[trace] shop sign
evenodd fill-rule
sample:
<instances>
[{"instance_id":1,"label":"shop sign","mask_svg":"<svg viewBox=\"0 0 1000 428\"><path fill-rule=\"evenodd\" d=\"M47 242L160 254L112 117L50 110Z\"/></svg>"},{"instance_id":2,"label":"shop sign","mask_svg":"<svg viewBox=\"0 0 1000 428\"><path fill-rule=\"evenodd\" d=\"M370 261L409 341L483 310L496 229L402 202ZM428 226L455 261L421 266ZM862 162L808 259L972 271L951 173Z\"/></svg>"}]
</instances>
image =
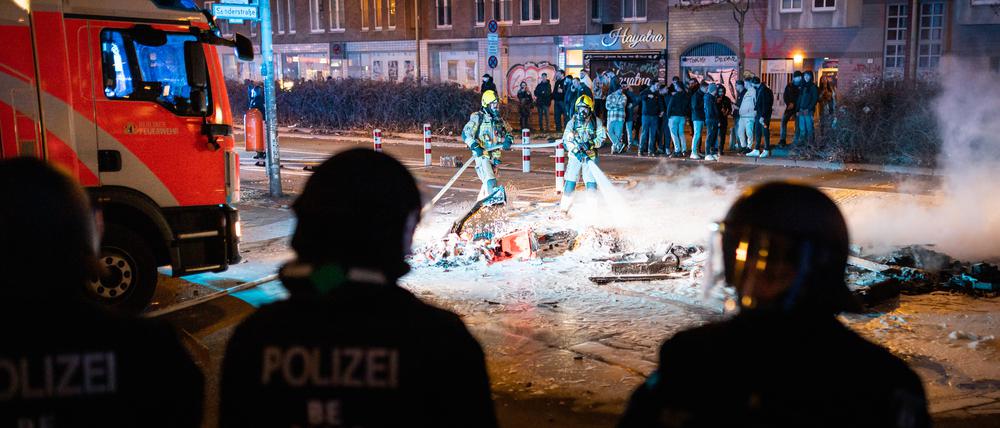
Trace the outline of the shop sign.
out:
<instances>
[{"instance_id":1,"label":"shop sign","mask_svg":"<svg viewBox=\"0 0 1000 428\"><path fill-rule=\"evenodd\" d=\"M585 49L590 50L662 50L666 48L667 35L665 31L666 25L662 23L623 24L613 27L608 33L586 37Z\"/></svg>"},{"instance_id":2,"label":"shop sign","mask_svg":"<svg viewBox=\"0 0 1000 428\"><path fill-rule=\"evenodd\" d=\"M735 55L725 55L723 56L682 56L680 59L680 65L683 67L737 67L739 63L739 58Z\"/></svg>"}]
</instances>

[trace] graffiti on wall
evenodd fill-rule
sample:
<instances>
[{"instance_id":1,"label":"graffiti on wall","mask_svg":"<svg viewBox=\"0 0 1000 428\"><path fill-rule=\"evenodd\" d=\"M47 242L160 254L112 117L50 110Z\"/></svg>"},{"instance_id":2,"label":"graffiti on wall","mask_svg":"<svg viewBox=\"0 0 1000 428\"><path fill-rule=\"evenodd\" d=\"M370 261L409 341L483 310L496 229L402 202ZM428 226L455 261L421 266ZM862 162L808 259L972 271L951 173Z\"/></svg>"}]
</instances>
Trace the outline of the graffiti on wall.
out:
<instances>
[{"instance_id":1,"label":"graffiti on wall","mask_svg":"<svg viewBox=\"0 0 1000 428\"><path fill-rule=\"evenodd\" d=\"M738 71L735 69L726 69L707 71L707 76L695 70L687 69L686 74L687 79L697 79L698 81L702 81L706 79L706 77L717 84L721 84L725 87L727 96L735 102L736 94L735 82L738 80Z\"/></svg>"},{"instance_id":2,"label":"graffiti on wall","mask_svg":"<svg viewBox=\"0 0 1000 428\"><path fill-rule=\"evenodd\" d=\"M505 81L506 85L506 93L508 98L515 99L521 82L526 82L529 90L533 92L534 88L540 80L541 73L547 73L550 80L554 78L556 69L555 65L544 61L539 63L531 62L527 62L523 64L517 64L510 67L507 73Z\"/></svg>"}]
</instances>

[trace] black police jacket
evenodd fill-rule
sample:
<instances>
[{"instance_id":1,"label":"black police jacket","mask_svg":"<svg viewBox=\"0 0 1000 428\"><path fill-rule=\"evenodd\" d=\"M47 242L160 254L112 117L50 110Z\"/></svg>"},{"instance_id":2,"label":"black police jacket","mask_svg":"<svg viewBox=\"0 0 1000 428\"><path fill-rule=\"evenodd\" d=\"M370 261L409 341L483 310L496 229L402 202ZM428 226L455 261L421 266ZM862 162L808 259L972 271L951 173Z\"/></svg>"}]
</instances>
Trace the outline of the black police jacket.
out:
<instances>
[{"instance_id":1,"label":"black police jacket","mask_svg":"<svg viewBox=\"0 0 1000 428\"><path fill-rule=\"evenodd\" d=\"M0 308L0 427L200 427L204 400L203 376L171 328L158 322L113 316L87 302L46 299L36 304L5 301Z\"/></svg>"},{"instance_id":2,"label":"black police jacket","mask_svg":"<svg viewBox=\"0 0 1000 428\"><path fill-rule=\"evenodd\" d=\"M497 427L483 351L455 313L424 304L408 291L396 285L345 283L324 294L299 297L294 293L289 300L264 306L237 327L227 348L222 371L220 427L276 426L451 427ZM284 282L297 281L286 277Z\"/></svg>"},{"instance_id":3,"label":"black police jacket","mask_svg":"<svg viewBox=\"0 0 1000 428\"><path fill-rule=\"evenodd\" d=\"M815 427L929 427L926 399L920 380L906 364L883 348L862 338L831 316L814 317L773 314L741 314L730 320L680 332L661 346L659 368L633 395L618 427L719 427L723 426L774 427L808 426Z\"/></svg>"}]
</instances>

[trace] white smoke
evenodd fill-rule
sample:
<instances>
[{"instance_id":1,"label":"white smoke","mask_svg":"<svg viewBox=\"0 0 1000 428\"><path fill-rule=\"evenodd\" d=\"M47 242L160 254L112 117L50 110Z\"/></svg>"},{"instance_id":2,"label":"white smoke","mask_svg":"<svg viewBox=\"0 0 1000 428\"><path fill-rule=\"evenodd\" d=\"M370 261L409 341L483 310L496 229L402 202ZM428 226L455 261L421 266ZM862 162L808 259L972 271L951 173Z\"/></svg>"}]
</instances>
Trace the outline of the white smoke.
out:
<instances>
[{"instance_id":1,"label":"white smoke","mask_svg":"<svg viewBox=\"0 0 1000 428\"><path fill-rule=\"evenodd\" d=\"M909 203L869 201L845 207L855 243L875 248L910 244L933 245L934 249L959 259L973 261L997 259L1000 255L1000 140L1000 120L996 117L1000 107L1000 88L993 73L956 61L943 61L942 65L943 91L939 97L927 100L934 103L943 144L938 163L941 185L939 191L925 202L914 197Z\"/></svg>"}]
</instances>

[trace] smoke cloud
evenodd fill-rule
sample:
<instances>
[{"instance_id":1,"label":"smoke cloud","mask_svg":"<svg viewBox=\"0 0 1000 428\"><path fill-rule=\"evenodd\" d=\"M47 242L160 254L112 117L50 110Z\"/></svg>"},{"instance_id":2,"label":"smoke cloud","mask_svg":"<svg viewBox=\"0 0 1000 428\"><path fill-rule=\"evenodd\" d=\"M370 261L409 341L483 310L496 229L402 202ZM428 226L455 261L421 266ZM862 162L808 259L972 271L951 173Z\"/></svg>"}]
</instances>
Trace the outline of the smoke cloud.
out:
<instances>
[{"instance_id":1,"label":"smoke cloud","mask_svg":"<svg viewBox=\"0 0 1000 428\"><path fill-rule=\"evenodd\" d=\"M934 103L943 144L938 163L941 185L937 193L927 201L917 198L891 202L869 200L845 207L854 242L876 249L892 246L916 244L931 245L936 250L962 260L974 261L1000 258L1000 121L996 118L1000 107L1000 86L996 82L996 76L979 68L954 60L942 61L943 91L936 99L927 100Z\"/></svg>"}]
</instances>

